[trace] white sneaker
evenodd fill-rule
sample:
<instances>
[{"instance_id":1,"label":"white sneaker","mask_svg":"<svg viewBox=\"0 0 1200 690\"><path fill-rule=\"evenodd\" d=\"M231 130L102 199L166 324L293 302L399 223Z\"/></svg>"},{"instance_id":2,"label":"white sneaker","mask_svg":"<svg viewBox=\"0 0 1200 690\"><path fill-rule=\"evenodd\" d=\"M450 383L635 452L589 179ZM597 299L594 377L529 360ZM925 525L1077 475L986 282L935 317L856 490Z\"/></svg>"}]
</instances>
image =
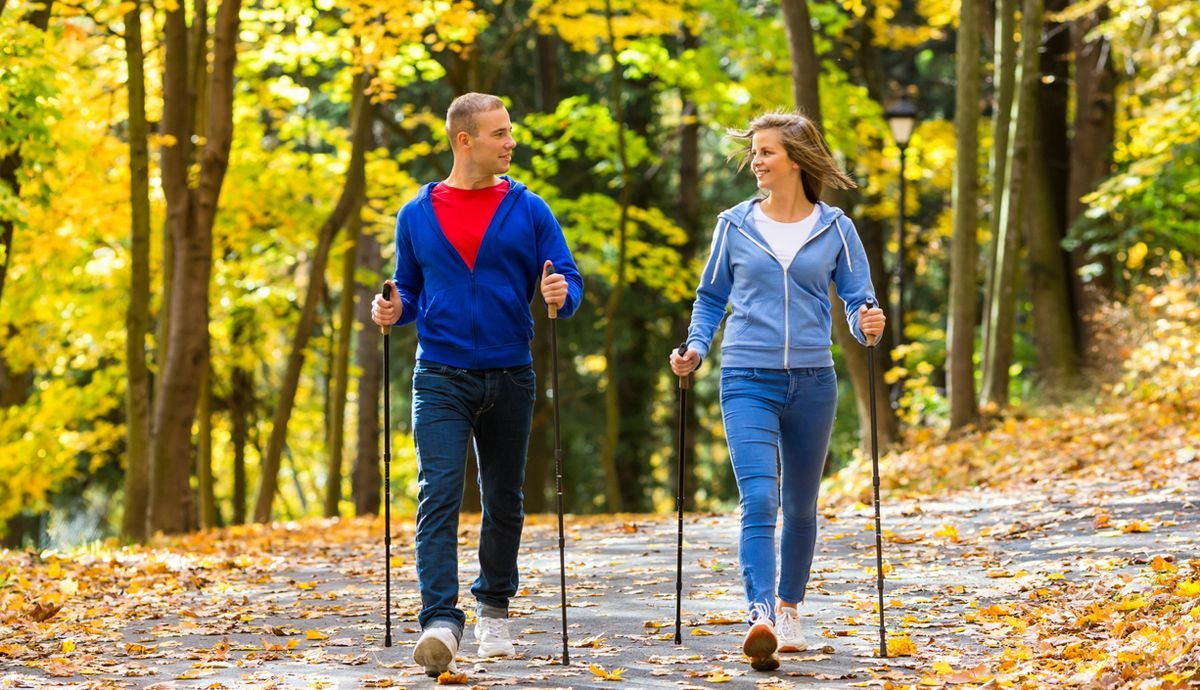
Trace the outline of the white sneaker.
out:
<instances>
[{"instance_id":1,"label":"white sneaker","mask_svg":"<svg viewBox=\"0 0 1200 690\"><path fill-rule=\"evenodd\" d=\"M744 655L749 658L752 668L758 671L773 671L779 668L780 662L777 652L778 641L770 615L769 609L763 602L757 602L752 605L750 612L751 626L744 637L742 650Z\"/></svg>"},{"instance_id":2,"label":"white sneaker","mask_svg":"<svg viewBox=\"0 0 1200 690\"><path fill-rule=\"evenodd\" d=\"M474 628L474 635L479 644L478 653L480 657L510 657L515 655L515 649L509 633L508 622L507 618L489 617L479 617Z\"/></svg>"},{"instance_id":3,"label":"white sneaker","mask_svg":"<svg viewBox=\"0 0 1200 690\"><path fill-rule=\"evenodd\" d=\"M808 649L808 644L803 632L796 607L779 606L776 615L775 630L779 640L778 652L799 652Z\"/></svg>"},{"instance_id":4,"label":"white sneaker","mask_svg":"<svg viewBox=\"0 0 1200 690\"><path fill-rule=\"evenodd\" d=\"M413 661L423 667L427 676L436 677L446 671L455 672L454 659L458 650L458 642L452 630L446 627L431 627L423 631L413 651Z\"/></svg>"}]
</instances>

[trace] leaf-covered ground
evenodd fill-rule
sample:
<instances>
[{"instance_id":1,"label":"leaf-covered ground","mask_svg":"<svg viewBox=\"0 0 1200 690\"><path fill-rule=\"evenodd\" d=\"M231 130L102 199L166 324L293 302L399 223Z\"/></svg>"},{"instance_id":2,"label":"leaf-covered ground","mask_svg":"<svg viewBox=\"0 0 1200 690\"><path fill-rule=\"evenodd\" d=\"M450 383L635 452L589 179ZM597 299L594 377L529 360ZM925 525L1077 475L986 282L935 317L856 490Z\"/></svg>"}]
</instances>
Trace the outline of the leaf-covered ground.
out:
<instances>
[{"instance_id":1,"label":"leaf-covered ground","mask_svg":"<svg viewBox=\"0 0 1200 690\"><path fill-rule=\"evenodd\" d=\"M803 610L812 645L809 651L786 656L780 672L752 673L737 651L743 626L734 515L687 517L683 646L673 645L675 523L667 517L630 516L569 522L568 567L571 666L562 667L554 520L534 519L522 554L523 588L513 607L521 657L498 662L476 659L469 633L458 663L468 685L480 687L707 687L718 682L740 687L1186 687L1200 678L1200 563L1196 551L1199 460L1193 458L1179 475L1151 488L1144 482L1055 481L1014 491L972 490L933 500L895 502L885 506L886 612L891 658L879 660L872 522L867 509L825 514L810 597ZM224 530L135 549L91 549L69 554L3 553L0 593L0 687L350 688L435 686L408 662L415 633L416 598L410 552L411 524L397 522L393 579L395 647L383 648L381 521L346 520ZM468 519L461 540L466 555L477 538L476 521ZM464 554L463 586L476 570Z\"/></svg>"},{"instance_id":2,"label":"leaf-covered ground","mask_svg":"<svg viewBox=\"0 0 1200 690\"><path fill-rule=\"evenodd\" d=\"M788 655L777 673L753 673L738 652L744 616L734 515L689 515L686 524L683 645L674 646L675 522L669 515L568 518L569 667L562 663L556 533L554 518L531 517L521 556L522 589L512 607L519 657L501 661L478 659L468 631L455 681L468 686L689 688L727 684L731 687L1200 688L1200 359L1200 305L1195 288L1170 287L1139 296L1149 338L1122 355L1126 372L1092 402L1014 415L950 440L919 437L883 460L883 507L888 659L880 659L872 510L862 501L870 487L869 465L858 462L828 486L810 595L801 612L811 643L809 651ZM0 552L0 687L75 687L284 688L435 687L410 662L418 604L412 564L412 522L396 519L393 529L394 647L383 648L383 523L376 518L233 528L159 541L145 547L95 546L66 553ZM460 541L464 591L477 571L478 516L465 516Z\"/></svg>"}]
</instances>

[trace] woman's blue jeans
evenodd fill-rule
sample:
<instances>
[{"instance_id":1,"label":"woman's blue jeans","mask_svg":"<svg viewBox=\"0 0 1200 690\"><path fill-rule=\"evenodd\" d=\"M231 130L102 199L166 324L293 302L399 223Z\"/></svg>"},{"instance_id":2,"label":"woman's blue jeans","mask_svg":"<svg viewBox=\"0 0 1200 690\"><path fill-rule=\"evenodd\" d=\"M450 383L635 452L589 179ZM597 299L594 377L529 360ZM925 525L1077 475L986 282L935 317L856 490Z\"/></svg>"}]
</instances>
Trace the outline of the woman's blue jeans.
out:
<instances>
[{"instance_id":1,"label":"woman's blue jeans","mask_svg":"<svg viewBox=\"0 0 1200 690\"><path fill-rule=\"evenodd\" d=\"M458 608L458 528L469 438L474 437L482 508L482 517L478 558L481 572L470 590L478 602L478 612L492 617L506 617L510 598L515 595L518 585L517 558L523 524L523 483L536 387L532 366L472 370L418 361L414 372L412 413L419 482L416 534L416 567L422 602L419 621L422 628L449 627L461 638L466 615Z\"/></svg>"},{"instance_id":2,"label":"woman's blue jeans","mask_svg":"<svg viewBox=\"0 0 1200 690\"><path fill-rule=\"evenodd\" d=\"M836 411L837 397L836 376L832 367L786 369L722 369L721 398L725 431L739 491L741 516L740 561L748 605L761 601L773 613L776 594L776 520L782 503L783 523L779 556L778 597L793 604L804 600L816 542L816 509L821 477Z\"/></svg>"}]
</instances>

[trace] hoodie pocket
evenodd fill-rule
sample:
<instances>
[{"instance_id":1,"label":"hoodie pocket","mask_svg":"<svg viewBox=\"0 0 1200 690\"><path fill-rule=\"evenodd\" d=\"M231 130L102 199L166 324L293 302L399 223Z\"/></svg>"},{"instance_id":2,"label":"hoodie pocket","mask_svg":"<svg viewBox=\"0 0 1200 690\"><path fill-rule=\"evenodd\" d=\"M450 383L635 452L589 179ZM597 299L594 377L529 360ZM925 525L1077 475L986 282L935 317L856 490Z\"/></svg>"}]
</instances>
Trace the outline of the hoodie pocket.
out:
<instances>
[{"instance_id":1,"label":"hoodie pocket","mask_svg":"<svg viewBox=\"0 0 1200 690\"><path fill-rule=\"evenodd\" d=\"M422 340L430 343L458 347L470 347L472 342L472 326L470 312L470 286L456 286L439 291L433 294L420 313L419 336Z\"/></svg>"},{"instance_id":2,"label":"hoodie pocket","mask_svg":"<svg viewBox=\"0 0 1200 690\"><path fill-rule=\"evenodd\" d=\"M750 328L752 324L750 313L735 313L729 317L729 323L727 324L725 341L731 345L738 344L740 340Z\"/></svg>"},{"instance_id":3,"label":"hoodie pocket","mask_svg":"<svg viewBox=\"0 0 1200 690\"><path fill-rule=\"evenodd\" d=\"M533 325L529 305L510 285L478 283L476 288L478 301L476 307L479 320L479 347L492 347L509 346L522 343L527 344L533 339Z\"/></svg>"}]
</instances>

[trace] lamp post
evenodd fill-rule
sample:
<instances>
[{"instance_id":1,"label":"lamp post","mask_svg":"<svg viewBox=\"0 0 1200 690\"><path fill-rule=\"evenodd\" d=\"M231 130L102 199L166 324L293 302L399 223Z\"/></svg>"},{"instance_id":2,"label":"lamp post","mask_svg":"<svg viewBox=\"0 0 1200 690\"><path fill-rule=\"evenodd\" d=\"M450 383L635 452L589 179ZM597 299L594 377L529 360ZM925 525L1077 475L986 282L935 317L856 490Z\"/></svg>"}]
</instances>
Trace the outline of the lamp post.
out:
<instances>
[{"instance_id":1,"label":"lamp post","mask_svg":"<svg viewBox=\"0 0 1200 690\"><path fill-rule=\"evenodd\" d=\"M911 102L901 97L892 102L885 112L885 116L899 150L900 177L899 182L899 203L897 236L898 240L896 333L895 339L896 345L902 345L905 339L904 328L905 226L906 181L905 176L905 153L917 120L917 107Z\"/></svg>"}]
</instances>

